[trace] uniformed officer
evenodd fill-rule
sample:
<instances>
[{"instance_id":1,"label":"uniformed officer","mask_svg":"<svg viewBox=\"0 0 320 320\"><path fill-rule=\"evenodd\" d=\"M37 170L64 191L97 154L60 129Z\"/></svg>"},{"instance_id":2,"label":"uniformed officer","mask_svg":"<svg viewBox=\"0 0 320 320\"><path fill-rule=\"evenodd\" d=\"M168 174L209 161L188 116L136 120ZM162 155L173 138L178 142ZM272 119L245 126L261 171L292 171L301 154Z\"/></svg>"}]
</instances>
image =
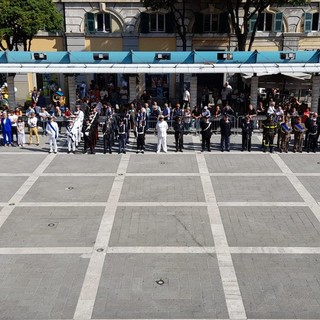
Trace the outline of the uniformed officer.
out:
<instances>
[{"instance_id":1,"label":"uniformed officer","mask_svg":"<svg viewBox=\"0 0 320 320\"><path fill-rule=\"evenodd\" d=\"M254 123L249 114L243 120L241 124L242 132L242 146L241 151L247 150L247 151L251 152L251 140L254 127Z\"/></svg>"},{"instance_id":2,"label":"uniformed officer","mask_svg":"<svg viewBox=\"0 0 320 320\"><path fill-rule=\"evenodd\" d=\"M309 127L308 132L309 130L307 145L307 153L311 152L310 151L310 150L315 153L316 152L317 142L317 137L318 129L317 118L312 117L310 121Z\"/></svg>"},{"instance_id":3,"label":"uniformed officer","mask_svg":"<svg viewBox=\"0 0 320 320\"><path fill-rule=\"evenodd\" d=\"M212 129L212 124L209 120L209 117L204 117L202 121L200 122L202 141L202 148L201 152L202 152L207 148L208 151L211 152L210 139L211 139Z\"/></svg>"},{"instance_id":4,"label":"uniformed officer","mask_svg":"<svg viewBox=\"0 0 320 320\"><path fill-rule=\"evenodd\" d=\"M119 154L122 153L126 154L127 133L127 127L125 122L123 118L121 118L119 123L118 130L118 136L119 150L118 152Z\"/></svg>"},{"instance_id":5,"label":"uniformed officer","mask_svg":"<svg viewBox=\"0 0 320 320\"><path fill-rule=\"evenodd\" d=\"M277 129L277 124L274 122L273 117L271 114L267 114L267 119L262 122L263 130L263 152L267 152L266 151L269 146L269 149L270 153L273 153L274 145L274 139Z\"/></svg>"},{"instance_id":6,"label":"uniformed officer","mask_svg":"<svg viewBox=\"0 0 320 320\"><path fill-rule=\"evenodd\" d=\"M175 142L176 150L174 151L179 152L177 151L183 152L183 142L184 128L184 124L182 121L181 117L180 116L175 119L174 128Z\"/></svg>"},{"instance_id":7,"label":"uniformed officer","mask_svg":"<svg viewBox=\"0 0 320 320\"><path fill-rule=\"evenodd\" d=\"M112 120L112 115L109 115L106 120L104 124L102 129L103 135L104 150L104 154L106 154L107 148L110 155L111 153L112 155L112 147L114 139L114 124Z\"/></svg>"},{"instance_id":8,"label":"uniformed officer","mask_svg":"<svg viewBox=\"0 0 320 320\"><path fill-rule=\"evenodd\" d=\"M230 152L230 145L231 127L231 122L228 116L229 115L225 113L223 117L220 121L221 140L221 151L222 153L225 149L228 152Z\"/></svg>"},{"instance_id":9,"label":"uniformed officer","mask_svg":"<svg viewBox=\"0 0 320 320\"><path fill-rule=\"evenodd\" d=\"M138 122L136 125L135 129L137 141L137 149L136 153L138 154L140 151L143 155L145 148L145 121L141 120L142 121L138 121Z\"/></svg>"}]
</instances>

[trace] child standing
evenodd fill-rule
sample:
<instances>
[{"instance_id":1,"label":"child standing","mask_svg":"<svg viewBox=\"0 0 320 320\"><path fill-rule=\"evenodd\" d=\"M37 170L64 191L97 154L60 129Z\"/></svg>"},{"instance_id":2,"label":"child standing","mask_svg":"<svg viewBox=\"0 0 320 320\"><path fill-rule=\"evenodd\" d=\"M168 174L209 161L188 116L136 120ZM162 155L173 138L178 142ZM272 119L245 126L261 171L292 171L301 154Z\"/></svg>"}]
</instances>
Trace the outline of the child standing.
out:
<instances>
[{"instance_id":1,"label":"child standing","mask_svg":"<svg viewBox=\"0 0 320 320\"><path fill-rule=\"evenodd\" d=\"M22 118L23 117L18 117L17 125L18 139L18 146L23 147L24 147L25 141L25 124Z\"/></svg>"}]
</instances>

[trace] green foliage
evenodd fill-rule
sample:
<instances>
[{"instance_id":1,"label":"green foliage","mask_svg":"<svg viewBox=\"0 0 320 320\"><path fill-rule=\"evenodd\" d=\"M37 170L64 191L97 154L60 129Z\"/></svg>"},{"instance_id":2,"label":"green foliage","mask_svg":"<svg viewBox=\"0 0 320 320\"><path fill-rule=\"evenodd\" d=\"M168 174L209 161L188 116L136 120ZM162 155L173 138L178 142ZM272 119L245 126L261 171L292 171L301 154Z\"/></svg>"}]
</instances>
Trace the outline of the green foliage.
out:
<instances>
[{"instance_id":1,"label":"green foliage","mask_svg":"<svg viewBox=\"0 0 320 320\"><path fill-rule=\"evenodd\" d=\"M35 35L41 30L51 32L62 31L63 17L57 10L55 4L53 4L51 0L0 0L1 15L0 16L0 35L1 39L0 46L2 50L8 49L9 50L18 50L18 46L22 45L25 51L30 49L31 42Z\"/></svg>"}]
</instances>

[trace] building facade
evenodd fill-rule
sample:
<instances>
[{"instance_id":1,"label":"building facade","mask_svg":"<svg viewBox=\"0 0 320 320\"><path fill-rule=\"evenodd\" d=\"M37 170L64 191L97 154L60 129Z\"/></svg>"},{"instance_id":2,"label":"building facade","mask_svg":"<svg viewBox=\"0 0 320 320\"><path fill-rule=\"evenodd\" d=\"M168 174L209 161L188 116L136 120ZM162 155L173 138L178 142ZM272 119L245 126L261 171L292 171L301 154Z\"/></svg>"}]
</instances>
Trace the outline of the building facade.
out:
<instances>
[{"instance_id":1,"label":"building facade","mask_svg":"<svg viewBox=\"0 0 320 320\"><path fill-rule=\"evenodd\" d=\"M140 1L120 0L111 1L53 0L57 7L64 17L64 32L57 34L39 33L32 43L31 51L129 51L183 51L182 43L175 26L171 13L165 10L154 11L146 9ZM320 43L319 1L314 1L303 7L283 7L267 8L259 24L252 50L272 51L283 50L311 50L319 47ZM55 81L66 91L84 81L89 84L93 79L101 88L111 82L120 87L124 83L128 84L131 99L141 95L145 89L156 99L162 100L169 99L173 101L177 99L179 77L175 75L140 74L129 76L116 74L78 75L73 79L60 74L42 75L28 74L26 83L24 75L17 75L14 82L18 88L17 101L25 99L23 92L30 90L35 86L47 88L51 81ZM202 1L189 1L186 12L186 51L228 51L237 50L237 40L230 25L228 12L223 11L226 5L222 2ZM202 91L219 92L223 84L231 76L227 74L204 75L200 74L186 74L184 79L186 87L190 88L193 105L200 102ZM254 24L256 16L252 16L250 26Z\"/></svg>"}]
</instances>

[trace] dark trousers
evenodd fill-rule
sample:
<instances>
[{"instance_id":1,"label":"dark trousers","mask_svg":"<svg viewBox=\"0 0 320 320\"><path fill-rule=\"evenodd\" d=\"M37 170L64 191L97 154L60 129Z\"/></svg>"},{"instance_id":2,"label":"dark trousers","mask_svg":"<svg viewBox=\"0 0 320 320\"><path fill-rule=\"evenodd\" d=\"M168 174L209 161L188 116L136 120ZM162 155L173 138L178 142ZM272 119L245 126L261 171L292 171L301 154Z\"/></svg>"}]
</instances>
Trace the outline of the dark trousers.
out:
<instances>
[{"instance_id":1,"label":"dark trousers","mask_svg":"<svg viewBox=\"0 0 320 320\"><path fill-rule=\"evenodd\" d=\"M273 145L274 141L274 134L272 133L266 133L264 136L263 147L265 152L268 147L269 147L270 152L273 152L274 144Z\"/></svg>"},{"instance_id":2,"label":"dark trousers","mask_svg":"<svg viewBox=\"0 0 320 320\"><path fill-rule=\"evenodd\" d=\"M208 149L206 150L210 151L211 150L210 147L210 135L209 137L204 135L202 135L202 150Z\"/></svg>"},{"instance_id":3,"label":"dark trousers","mask_svg":"<svg viewBox=\"0 0 320 320\"><path fill-rule=\"evenodd\" d=\"M309 132L308 139L307 147L307 151L308 153L311 149L311 151L315 152L317 145L317 139L316 134L310 134Z\"/></svg>"},{"instance_id":4,"label":"dark trousers","mask_svg":"<svg viewBox=\"0 0 320 320\"><path fill-rule=\"evenodd\" d=\"M138 133L137 142L137 150L144 150L145 148L145 136L143 135L139 135Z\"/></svg>"},{"instance_id":5,"label":"dark trousers","mask_svg":"<svg viewBox=\"0 0 320 320\"><path fill-rule=\"evenodd\" d=\"M181 133L177 132L176 134L175 132L175 140L176 150L182 150L183 148L183 133Z\"/></svg>"},{"instance_id":6,"label":"dark trousers","mask_svg":"<svg viewBox=\"0 0 320 320\"><path fill-rule=\"evenodd\" d=\"M242 150L246 150L251 151L251 141L252 135L247 133L242 133Z\"/></svg>"},{"instance_id":7,"label":"dark trousers","mask_svg":"<svg viewBox=\"0 0 320 320\"><path fill-rule=\"evenodd\" d=\"M222 135L221 136L221 150L228 150L226 151L230 150L230 136Z\"/></svg>"},{"instance_id":8,"label":"dark trousers","mask_svg":"<svg viewBox=\"0 0 320 320\"><path fill-rule=\"evenodd\" d=\"M17 126L12 126L11 136L12 144L14 141L14 135L15 137L16 143L18 143L18 135Z\"/></svg>"},{"instance_id":9,"label":"dark trousers","mask_svg":"<svg viewBox=\"0 0 320 320\"><path fill-rule=\"evenodd\" d=\"M112 153L112 139L110 137L104 136L104 153L108 152L107 151L107 149L109 153Z\"/></svg>"},{"instance_id":10,"label":"dark trousers","mask_svg":"<svg viewBox=\"0 0 320 320\"><path fill-rule=\"evenodd\" d=\"M119 145L119 153L127 151L126 150L126 135L120 134L119 135L118 139Z\"/></svg>"}]
</instances>

